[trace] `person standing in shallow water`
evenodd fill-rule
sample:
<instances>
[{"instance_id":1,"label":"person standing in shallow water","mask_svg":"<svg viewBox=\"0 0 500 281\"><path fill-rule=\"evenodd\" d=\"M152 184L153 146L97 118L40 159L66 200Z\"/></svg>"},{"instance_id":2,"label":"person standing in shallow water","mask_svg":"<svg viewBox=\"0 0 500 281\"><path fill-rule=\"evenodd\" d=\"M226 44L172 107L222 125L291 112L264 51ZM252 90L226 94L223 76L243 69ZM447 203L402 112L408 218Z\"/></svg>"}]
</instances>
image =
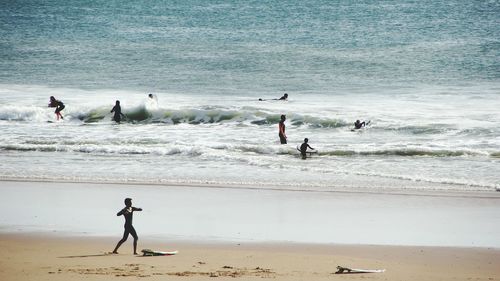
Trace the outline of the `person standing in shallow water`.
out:
<instances>
[{"instance_id":1,"label":"person standing in shallow water","mask_svg":"<svg viewBox=\"0 0 500 281\"><path fill-rule=\"evenodd\" d=\"M281 119L279 123L279 136L281 144L287 144L287 137L285 133L285 125L284 123L286 119L286 117L285 115L281 115Z\"/></svg>"},{"instance_id":2,"label":"person standing in shallow water","mask_svg":"<svg viewBox=\"0 0 500 281\"><path fill-rule=\"evenodd\" d=\"M307 158L306 154L307 150L307 148L311 148L309 149L313 150L315 149L310 146L309 146L308 142L308 138L306 138L305 137L304 142L300 147L300 150L302 158L302 159L306 159Z\"/></svg>"},{"instance_id":3,"label":"person standing in shallow water","mask_svg":"<svg viewBox=\"0 0 500 281\"><path fill-rule=\"evenodd\" d=\"M54 107L56 108L55 113L58 121L60 119L58 118L64 119L61 113L61 112L65 107L65 105L59 100L55 99L55 97L51 95L48 107Z\"/></svg>"},{"instance_id":4,"label":"person standing in shallow water","mask_svg":"<svg viewBox=\"0 0 500 281\"><path fill-rule=\"evenodd\" d=\"M115 105L111 111L112 114L114 112L113 120L118 123L120 123L122 115L124 118L125 116L121 111L120 101L118 100L117 100Z\"/></svg>"},{"instance_id":5,"label":"person standing in shallow water","mask_svg":"<svg viewBox=\"0 0 500 281\"><path fill-rule=\"evenodd\" d=\"M124 200L125 206L122 210L117 213L117 217L123 215L125 219L124 232L122 239L118 242L114 250L113 251L114 254L118 254L117 250L127 239L129 235L130 233L134 239L133 246L134 251L134 255L137 255L137 245L138 237L136 232L132 224L133 214L133 212L138 211L142 211L142 209L140 208L132 207L132 200L131 198L127 198Z\"/></svg>"}]
</instances>

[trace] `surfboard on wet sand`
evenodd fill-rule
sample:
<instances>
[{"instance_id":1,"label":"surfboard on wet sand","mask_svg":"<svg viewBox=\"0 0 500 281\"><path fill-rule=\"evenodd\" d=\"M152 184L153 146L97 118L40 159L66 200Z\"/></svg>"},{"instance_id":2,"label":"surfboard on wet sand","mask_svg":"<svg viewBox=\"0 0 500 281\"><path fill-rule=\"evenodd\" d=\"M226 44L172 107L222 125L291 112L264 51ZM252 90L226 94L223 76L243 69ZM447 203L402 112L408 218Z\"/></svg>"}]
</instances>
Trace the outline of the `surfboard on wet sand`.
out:
<instances>
[{"instance_id":1,"label":"surfboard on wet sand","mask_svg":"<svg viewBox=\"0 0 500 281\"><path fill-rule=\"evenodd\" d=\"M166 256L175 255L179 252L177 250L175 251L157 251L149 249L144 249L141 251L143 254L143 256Z\"/></svg>"},{"instance_id":2,"label":"surfboard on wet sand","mask_svg":"<svg viewBox=\"0 0 500 281\"><path fill-rule=\"evenodd\" d=\"M337 266L337 272L334 273L337 274L347 274L366 273L381 273L385 272L385 269L373 269L375 270L369 269L357 269L340 266Z\"/></svg>"}]
</instances>

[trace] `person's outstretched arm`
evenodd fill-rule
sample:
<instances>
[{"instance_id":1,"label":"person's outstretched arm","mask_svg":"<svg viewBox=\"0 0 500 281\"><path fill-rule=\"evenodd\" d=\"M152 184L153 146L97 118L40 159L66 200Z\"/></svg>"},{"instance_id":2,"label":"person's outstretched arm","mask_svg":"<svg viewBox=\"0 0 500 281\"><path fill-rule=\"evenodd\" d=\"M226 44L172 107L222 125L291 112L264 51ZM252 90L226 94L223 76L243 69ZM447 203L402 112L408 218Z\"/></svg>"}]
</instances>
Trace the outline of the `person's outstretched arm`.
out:
<instances>
[{"instance_id":1,"label":"person's outstretched arm","mask_svg":"<svg viewBox=\"0 0 500 281\"><path fill-rule=\"evenodd\" d=\"M142 208L140 208L132 207L133 211L142 211Z\"/></svg>"},{"instance_id":2,"label":"person's outstretched arm","mask_svg":"<svg viewBox=\"0 0 500 281\"><path fill-rule=\"evenodd\" d=\"M122 215L127 211L127 207L124 208L117 213L117 216L121 216Z\"/></svg>"}]
</instances>

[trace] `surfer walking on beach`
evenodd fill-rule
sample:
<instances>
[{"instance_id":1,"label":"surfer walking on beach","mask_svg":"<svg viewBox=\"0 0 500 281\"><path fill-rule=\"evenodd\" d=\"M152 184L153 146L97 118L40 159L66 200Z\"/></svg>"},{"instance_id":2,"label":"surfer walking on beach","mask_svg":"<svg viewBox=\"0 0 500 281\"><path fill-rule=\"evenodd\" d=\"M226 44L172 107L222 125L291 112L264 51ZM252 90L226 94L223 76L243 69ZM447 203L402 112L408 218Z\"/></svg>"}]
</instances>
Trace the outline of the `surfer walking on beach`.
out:
<instances>
[{"instance_id":1,"label":"surfer walking on beach","mask_svg":"<svg viewBox=\"0 0 500 281\"><path fill-rule=\"evenodd\" d=\"M142 209L140 208L132 207L132 199L127 197L124 201L125 205L125 207L117 213L117 217L123 215L125 219L124 232L122 239L118 242L114 250L113 251L114 254L118 254L117 250L127 239L130 233L134 239L133 246L134 251L134 255L137 255L137 245L138 237L136 232L132 224L133 214L134 211L142 211Z\"/></svg>"},{"instance_id":2,"label":"surfer walking on beach","mask_svg":"<svg viewBox=\"0 0 500 281\"><path fill-rule=\"evenodd\" d=\"M306 159L307 158L306 156L307 148L312 149L310 150L314 150L315 149L310 146L309 146L308 142L308 138L306 138L305 137L304 142L300 147L300 150L302 158L302 159Z\"/></svg>"},{"instance_id":3,"label":"surfer walking on beach","mask_svg":"<svg viewBox=\"0 0 500 281\"><path fill-rule=\"evenodd\" d=\"M121 119L121 116L125 117L125 116L121 111L120 101L118 100L117 100L115 105L111 111L109 112L113 113L114 112L113 120L118 123L120 123Z\"/></svg>"},{"instance_id":4,"label":"surfer walking on beach","mask_svg":"<svg viewBox=\"0 0 500 281\"><path fill-rule=\"evenodd\" d=\"M58 121L60 119L58 118L64 119L61 113L61 112L65 107L65 105L59 100L55 99L55 97L54 96L50 96L50 100L48 106L49 107L54 107L56 108L55 113Z\"/></svg>"},{"instance_id":5,"label":"surfer walking on beach","mask_svg":"<svg viewBox=\"0 0 500 281\"><path fill-rule=\"evenodd\" d=\"M281 115L281 119L279 123L279 136L281 144L287 144L287 137L285 133L285 123L286 117L285 115Z\"/></svg>"}]
</instances>

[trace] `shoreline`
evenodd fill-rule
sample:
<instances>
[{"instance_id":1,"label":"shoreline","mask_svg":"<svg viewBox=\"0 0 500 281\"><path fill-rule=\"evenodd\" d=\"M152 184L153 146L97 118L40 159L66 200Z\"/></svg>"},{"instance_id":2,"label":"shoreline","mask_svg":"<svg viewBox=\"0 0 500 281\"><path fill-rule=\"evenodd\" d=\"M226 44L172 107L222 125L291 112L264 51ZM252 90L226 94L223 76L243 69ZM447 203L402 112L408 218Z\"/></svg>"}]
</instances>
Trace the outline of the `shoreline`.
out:
<instances>
[{"instance_id":1,"label":"shoreline","mask_svg":"<svg viewBox=\"0 0 500 281\"><path fill-rule=\"evenodd\" d=\"M203 188L244 190L257 191L262 190L292 192L331 193L343 193L383 195L403 195L440 197L466 197L500 199L500 187L493 190L470 190L470 191L450 189L441 189L401 188L355 187L328 185L329 190L321 189L314 189L286 188L289 184L278 185L268 184L257 187L252 187L253 183L235 183L229 182L225 183L217 182L174 182L156 182L134 181L100 181L84 180L80 181L59 179L29 179L10 177L0 177L0 186L2 182L14 182L21 183L25 182L34 183L54 183L104 185L146 186L150 186L170 188L175 187ZM312 188L318 188L321 186L312 186Z\"/></svg>"},{"instance_id":2,"label":"shoreline","mask_svg":"<svg viewBox=\"0 0 500 281\"><path fill-rule=\"evenodd\" d=\"M146 280L211 280L235 280L256 280L260 279L287 280L362 280L368 278L375 280L407 280L411 281L452 280L497 280L500 276L500 270L496 265L500 259L500 249L441 247L383 246L363 245L323 245L276 243L262 243L214 244L197 241L161 241L154 239L140 239L138 249L150 248L157 250L178 250L178 255L163 257L145 257L132 255L132 242L128 241L122 245L117 255L108 254L120 237L60 237L36 234L8 235L0 233L0 246L5 254L0 256L0 279L5 281L18 280L99 280L140 278ZM334 274L337 266L371 269L386 269L384 273L348 274Z\"/></svg>"},{"instance_id":3,"label":"shoreline","mask_svg":"<svg viewBox=\"0 0 500 281\"><path fill-rule=\"evenodd\" d=\"M160 244L166 241L170 244L192 247L191 246L223 248L231 248L236 246L240 248L264 249L268 248L290 250L290 251L307 249L319 254L324 253L328 253L328 248L384 248L388 249L393 248L424 249L445 250L475 250L480 251L484 250L491 251L500 251L500 247L488 246L439 246L417 245L403 245L363 244L332 243L314 242L302 242L279 240L267 241L233 240L210 238L197 239L194 237L178 237L155 235L145 237L141 235L138 245L138 250L144 248L140 244ZM105 241L110 243L112 247L121 237L121 233L114 235L100 235L77 232L60 232L38 231L34 230L30 231L2 231L0 228L0 236L8 239L13 238L20 238L30 240L57 240L61 239L66 240L77 240L82 239L86 240ZM132 248L132 237L130 236L120 249L120 255L125 246L128 255L128 248Z\"/></svg>"}]
</instances>

